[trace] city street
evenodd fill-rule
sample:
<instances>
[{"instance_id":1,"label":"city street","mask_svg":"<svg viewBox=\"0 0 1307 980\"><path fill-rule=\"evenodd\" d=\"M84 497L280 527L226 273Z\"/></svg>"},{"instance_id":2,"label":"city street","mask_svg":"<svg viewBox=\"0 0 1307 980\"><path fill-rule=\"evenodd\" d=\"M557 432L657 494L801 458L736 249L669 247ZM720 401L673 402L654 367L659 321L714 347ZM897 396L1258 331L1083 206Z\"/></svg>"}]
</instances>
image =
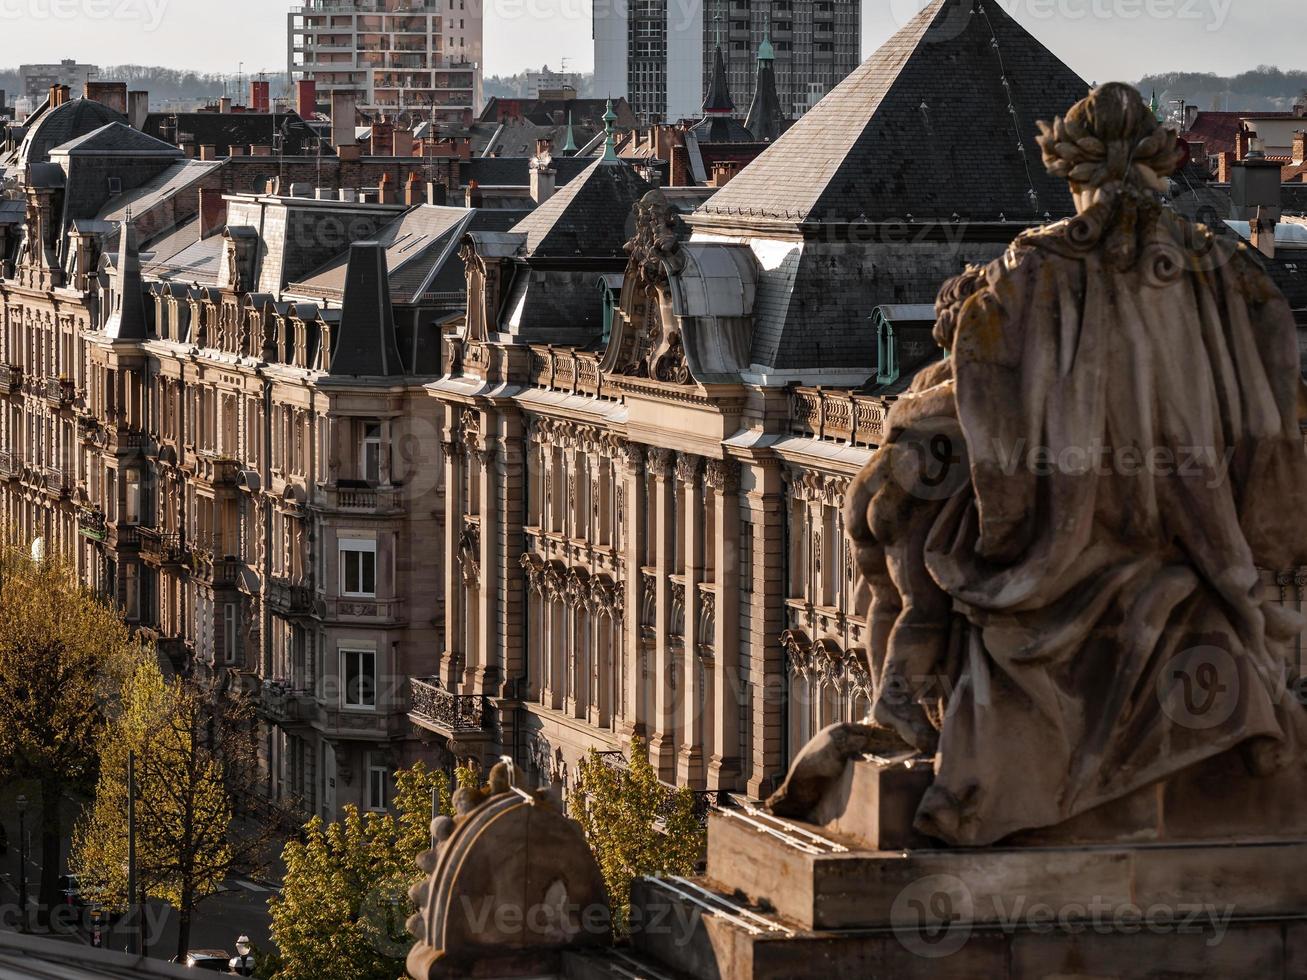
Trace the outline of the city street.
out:
<instances>
[{"instance_id":1,"label":"city street","mask_svg":"<svg viewBox=\"0 0 1307 980\"><path fill-rule=\"evenodd\" d=\"M233 875L225 883L222 891L201 903L193 915L190 948L195 949L221 949L233 954L236 938L245 933L260 950L270 946L270 917L266 903L275 893L273 884ZM42 871L39 850L39 835L33 829L39 825L39 810L35 801L35 789L21 784L7 784L0 792L0 820L9 839L8 851L0 859L0 929L13 932L20 927L19 870L20 848L16 797L24 792L30 800L25 820L28 840L27 889L31 925L36 930L38 885ZM170 959L176 952L178 922L176 912L163 902L151 901L146 918L148 951L153 958ZM52 930L73 941L91 943L91 922L85 909L58 915L61 925ZM78 811L76 805L68 800L64 818L66 831L62 860L66 863L72 826ZM129 942L126 932L120 928L105 932L103 945L124 950Z\"/></svg>"}]
</instances>

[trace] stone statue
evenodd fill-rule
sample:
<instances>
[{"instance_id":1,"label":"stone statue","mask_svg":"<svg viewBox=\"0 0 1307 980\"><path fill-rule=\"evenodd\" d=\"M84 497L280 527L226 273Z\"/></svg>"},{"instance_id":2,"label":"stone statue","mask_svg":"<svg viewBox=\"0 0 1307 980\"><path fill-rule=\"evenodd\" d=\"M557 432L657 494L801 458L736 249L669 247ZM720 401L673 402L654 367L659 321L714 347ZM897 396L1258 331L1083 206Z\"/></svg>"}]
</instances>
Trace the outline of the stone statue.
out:
<instances>
[{"instance_id":1,"label":"stone statue","mask_svg":"<svg viewBox=\"0 0 1307 980\"><path fill-rule=\"evenodd\" d=\"M1293 571L1307 560L1307 466L1300 420L1299 350L1292 310L1245 245L1185 221L1161 205L1157 192L1184 157L1173 131L1162 128L1134 88L1111 83L1097 89L1041 133L1045 167L1070 181L1078 215L1020 235L999 261L966 271L940 292L935 337L947 356L921 372L887 418L887 440L855 482L846 499L846 525L871 596L871 667L879 676L872 720L934 760L935 778L915 811L918 831L954 845L987 845L1022 831L1055 826L1233 751L1253 780L1298 778L1307 741L1307 709L1293 696L1299 668L1290 647L1301 628L1296 616L1259 593L1259 570ZM871 737L863 725L804 753L772 803L777 812L797 816L832 767L822 753L854 752Z\"/></svg>"}]
</instances>

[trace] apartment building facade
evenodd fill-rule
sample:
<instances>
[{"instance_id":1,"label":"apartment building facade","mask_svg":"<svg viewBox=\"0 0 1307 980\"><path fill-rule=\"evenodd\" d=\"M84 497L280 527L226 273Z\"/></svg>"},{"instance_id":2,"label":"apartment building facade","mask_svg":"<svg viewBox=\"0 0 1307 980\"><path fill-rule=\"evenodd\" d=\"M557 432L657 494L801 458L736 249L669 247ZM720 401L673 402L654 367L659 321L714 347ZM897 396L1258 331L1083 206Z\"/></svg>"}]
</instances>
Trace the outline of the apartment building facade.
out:
<instances>
[{"instance_id":1,"label":"apartment building facade","mask_svg":"<svg viewBox=\"0 0 1307 980\"><path fill-rule=\"evenodd\" d=\"M774 50L774 76L782 117L797 119L848 75L860 62L861 3L856 0L715 0L703 4L679 5L661 0L636 0L629 4L596 5L594 13L595 93L624 94L643 123L697 118L711 83L714 47L721 46L726 62L728 81L742 119L751 101L756 80L756 54L768 37Z\"/></svg>"},{"instance_id":2,"label":"apartment building facade","mask_svg":"<svg viewBox=\"0 0 1307 980\"><path fill-rule=\"evenodd\" d=\"M463 123L482 106L483 25L481 0L308 0L288 13L288 63L292 79L312 79L328 100L336 91L353 94L358 108L373 118L383 115L425 121Z\"/></svg>"}]
</instances>

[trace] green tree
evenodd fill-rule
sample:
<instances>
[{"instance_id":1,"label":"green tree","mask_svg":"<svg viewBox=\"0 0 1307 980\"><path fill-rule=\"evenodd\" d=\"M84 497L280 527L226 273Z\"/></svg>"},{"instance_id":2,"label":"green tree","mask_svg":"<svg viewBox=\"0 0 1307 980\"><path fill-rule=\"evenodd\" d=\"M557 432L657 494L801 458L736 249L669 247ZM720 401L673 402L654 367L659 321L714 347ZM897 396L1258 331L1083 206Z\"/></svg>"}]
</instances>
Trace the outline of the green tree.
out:
<instances>
[{"instance_id":1,"label":"green tree","mask_svg":"<svg viewBox=\"0 0 1307 980\"><path fill-rule=\"evenodd\" d=\"M404 924L414 910L406 894L418 876L416 857L429 848L433 801L439 813L452 814L450 783L443 773L430 771L421 763L397 773L394 813L360 813L356 806L346 806L342 820L328 823L315 816L304 828L302 840L289 842L282 854L287 868L281 895L271 901L272 935L279 953L272 977L276 980L394 980L404 974L404 960L413 941ZM457 773L460 786L476 777L462 769Z\"/></svg>"},{"instance_id":2,"label":"green tree","mask_svg":"<svg viewBox=\"0 0 1307 980\"><path fill-rule=\"evenodd\" d=\"M166 899L179 913L178 956L187 953L194 910L202 901L218 892L234 864L257 858L262 835L233 825L231 793L247 786L257 761L249 734L252 718L245 702L211 695L180 679L167 681L155 660L140 664L124 686L121 708L105 736L95 801L75 830L71 863L87 894L111 909L122 911L130 905L127 877L128 753L135 753L138 894Z\"/></svg>"},{"instance_id":3,"label":"green tree","mask_svg":"<svg viewBox=\"0 0 1307 980\"><path fill-rule=\"evenodd\" d=\"M99 750L108 720L108 709L123 681L148 654L132 637L116 611L79 584L71 569L51 559L36 563L16 553L0 555L0 771L6 778L35 781L40 804L41 874L39 901L43 916L58 902L63 831L60 802L89 792L96 778Z\"/></svg>"},{"instance_id":4,"label":"green tree","mask_svg":"<svg viewBox=\"0 0 1307 980\"><path fill-rule=\"evenodd\" d=\"M623 934L628 928L630 884L635 877L654 875L691 875L706 846L706 831L697 815L695 795L687 788L674 789L661 782L650 763L645 742L635 738L627 766L614 766L593 749L580 764L576 789L567 797L570 814L579 822L598 863L606 885L616 930Z\"/></svg>"}]
</instances>

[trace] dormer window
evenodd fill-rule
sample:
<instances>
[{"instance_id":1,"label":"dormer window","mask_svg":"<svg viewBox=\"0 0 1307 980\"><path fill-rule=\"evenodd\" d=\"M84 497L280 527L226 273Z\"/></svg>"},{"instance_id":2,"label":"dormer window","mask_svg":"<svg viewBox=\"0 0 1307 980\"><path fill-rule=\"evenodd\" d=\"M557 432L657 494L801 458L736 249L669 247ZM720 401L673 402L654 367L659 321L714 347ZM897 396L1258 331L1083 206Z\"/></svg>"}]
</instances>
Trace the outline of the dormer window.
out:
<instances>
[{"instance_id":1,"label":"dormer window","mask_svg":"<svg viewBox=\"0 0 1307 980\"><path fill-rule=\"evenodd\" d=\"M120 177L114 176L107 177L109 195L114 196L122 194L122 181Z\"/></svg>"}]
</instances>

